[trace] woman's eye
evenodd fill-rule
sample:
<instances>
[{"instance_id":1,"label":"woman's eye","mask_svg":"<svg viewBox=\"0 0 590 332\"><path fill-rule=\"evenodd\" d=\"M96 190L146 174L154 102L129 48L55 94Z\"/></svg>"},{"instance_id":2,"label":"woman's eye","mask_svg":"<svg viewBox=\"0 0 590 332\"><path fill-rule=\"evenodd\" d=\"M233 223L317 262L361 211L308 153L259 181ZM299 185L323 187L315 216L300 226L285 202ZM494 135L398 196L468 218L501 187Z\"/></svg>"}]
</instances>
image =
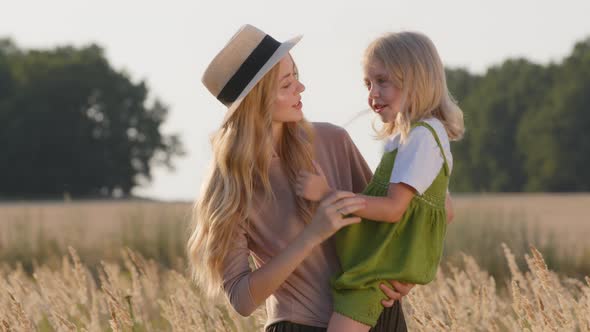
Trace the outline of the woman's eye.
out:
<instances>
[{"instance_id":1,"label":"woman's eye","mask_svg":"<svg viewBox=\"0 0 590 332\"><path fill-rule=\"evenodd\" d=\"M291 83L289 83L285 85L281 88L289 88L291 85Z\"/></svg>"}]
</instances>

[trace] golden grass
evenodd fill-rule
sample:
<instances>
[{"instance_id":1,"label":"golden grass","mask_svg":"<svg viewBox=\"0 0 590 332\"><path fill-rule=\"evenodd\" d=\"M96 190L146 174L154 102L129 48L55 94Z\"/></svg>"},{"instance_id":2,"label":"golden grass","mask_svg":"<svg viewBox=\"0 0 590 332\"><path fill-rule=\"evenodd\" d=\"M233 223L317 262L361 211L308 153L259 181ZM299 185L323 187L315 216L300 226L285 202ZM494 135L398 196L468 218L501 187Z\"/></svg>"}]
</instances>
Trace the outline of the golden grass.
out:
<instances>
[{"instance_id":1,"label":"golden grass","mask_svg":"<svg viewBox=\"0 0 590 332\"><path fill-rule=\"evenodd\" d=\"M107 201L53 202L38 202L0 203L0 244L9 242L16 236L20 236L24 234L15 234L23 231L16 225L26 223L27 236L35 237L40 230L55 240L60 246L69 243L73 240L82 240L80 245L92 247L103 244L106 239L117 237L125 226L134 221L141 221L144 231L149 232L157 229L152 226L162 223L171 222L177 219L188 220L191 212L191 203L172 203L141 201Z\"/></svg>"},{"instance_id":2,"label":"golden grass","mask_svg":"<svg viewBox=\"0 0 590 332\"><path fill-rule=\"evenodd\" d=\"M264 323L264 310L260 309L250 318L241 318L229 307L224 299L209 300L191 283L186 274L162 267L152 260L148 260L131 250L125 250L121 253L124 265L103 262L96 281L75 252L71 247L69 257L63 257L61 265L54 269L37 265L31 277L20 268L0 267L0 324L2 331L139 331L260 331ZM464 270L450 265L448 274L440 271L435 281L425 286L416 286L403 302L410 330L423 331L533 331L590 330L590 277L583 282L558 275L547 268L541 254L534 247L526 258L529 269L524 272L515 267L514 258L508 247L504 246L505 257L511 268L511 293L498 292L493 278L478 266L472 257L464 255Z\"/></svg>"},{"instance_id":3,"label":"golden grass","mask_svg":"<svg viewBox=\"0 0 590 332\"><path fill-rule=\"evenodd\" d=\"M90 201L92 202L0 203L0 331L258 331L263 326L265 317L263 307L250 318L239 317L223 299L208 300L188 279L184 254L191 203L126 202ZM457 219L449 228L444 263L435 281L426 286L416 287L403 302L410 330L503 331L590 330L590 246L586 240L590 235L590 195L507 194L499 195L454 196Z\"/></svg>"},{"instance_id":4,"label":"golden grass","mask_svg":"<svg viewBox=\"0 0 590 332\"><path fill-rule=\"evenodd\" d=\"M450 273L446 274L440 273L432 284L414 289L408 297L408 314L411 320L412 330L502 331L573 331L577 330L586 331L590 330L590 279L586 278L586 283L559 275L547 269L542 256L536 248L531 247L531 254L525 255L529 271L523 272L516 268L514 257L508 247L503 245L507 262L511 267L511 293L506 295L496 291L495 280L479 267L472 257L465 255L464 259L466 268L462 270L450 266Z\"/></svg>"},{"instance_id":5,"label":"golden grass","mask_svg":"<svg viewBox=\"0 0 590 332\"><path fill-rule=\"evenodd\" d=\"M154 225L182 222L186 226L192 208L191 203L172 203L133 201L78 201L66 203L62 202L41 202L0 203L0 245L10 243L15 237L22 237L23 230L31 237L36 237L41 231L50 238L55 239L56 244L65 250L68 244L75 244L75 248L102 246L106 240L119 237L125 227L140 222L145 236L151 236L158 228ZM583 243L590 235L590 194L522 194L489 194L471 195L453 194L458 220L477 219L492 215L503 215L503 219L515 219L526 222L529 227L538 229L542 234L551 234L567 244ZM26 223L26 227L21 224Z\"/></svg>"},{"instance_id":6,"label":"golden grass","mask_svg":"<svg viewBox=\"0 0 590 332\"><path fill-rule=\"evenodd\" d=\"M580 193L561 194L557 193L527 194L519 193L509 194L496 194L464 195L458 193L453 196L459 220L466 215L481 215L499 213L510 214L521 219L527 223L529 227L535 227L547 234L551 234L565 243L584 242L590 235L590 194Z\"/></svg>"},{"instance_id":7,"label":"golden grass","mask_svg":"<svg viewBox=\"0 0 590 332\"><path fill-rule=\"evenodd\" d=\"M27 275L21 267L11 268L5 265L0 267L0 292L8 296L0 296L0 320L3 331L39 330L48 331L105 331L109 329L116 331L159 331L163 330L186 331L217 331L234 330L245 331L256 330L262 323L261 310L248 319L240 318L224 304L223 299L206 300L198 289L194 287L186 276L173 270L163 268L153 260L147 260L140 255L130 250L124 250L121 254L125 265L103 262L98 275L98 280L95 280L87 267L81 263L76 251L70 247L70 257L63 257L60 268L52 269L45 266L37 266L32 276Z\"/></svg>"}]
</instances>

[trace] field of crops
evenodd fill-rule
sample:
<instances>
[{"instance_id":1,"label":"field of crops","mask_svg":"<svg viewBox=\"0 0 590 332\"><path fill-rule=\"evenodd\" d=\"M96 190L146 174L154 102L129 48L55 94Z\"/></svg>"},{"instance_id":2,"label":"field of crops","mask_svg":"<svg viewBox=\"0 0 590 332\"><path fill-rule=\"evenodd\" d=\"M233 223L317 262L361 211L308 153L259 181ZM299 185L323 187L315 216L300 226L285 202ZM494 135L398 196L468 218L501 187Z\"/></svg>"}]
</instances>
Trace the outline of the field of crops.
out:
<instances>
[{"instance_id":1,"label":"field of crops","mask_svg":"<svg viewBox=\"0 0 590 332\"><path fill-rule=\"evenodd\" d=\"M191 203L125 202L86 202L0 203L0 330L7 331L189 331L259 331L264 324L265 314L262 308L249 318L239 317L223 299L206 300L200 291L188 278L184 249L188 232ZM454 196L457 218L449 228L444 261L436 279L429 285L415 287L403 301L406 317L411 330L503 331L526 330L590 330L590 252L590 245L586 239L590 236L590 195L537 195L508 194L500 195Z\"/></svg>"}]
</instances>

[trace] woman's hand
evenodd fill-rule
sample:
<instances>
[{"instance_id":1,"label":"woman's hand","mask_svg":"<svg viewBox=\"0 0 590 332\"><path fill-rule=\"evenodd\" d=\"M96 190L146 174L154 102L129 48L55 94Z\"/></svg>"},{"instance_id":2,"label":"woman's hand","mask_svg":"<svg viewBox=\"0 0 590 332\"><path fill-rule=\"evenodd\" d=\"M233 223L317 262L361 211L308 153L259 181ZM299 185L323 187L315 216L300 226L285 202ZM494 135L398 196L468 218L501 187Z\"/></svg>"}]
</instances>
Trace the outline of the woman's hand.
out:
<instances>
[{"instance_id":1,"label":"woman's hand","mask_svg":"<svg viewBox=\"0 0 590 332\"><path fill-rule=\"evenodd\" d=\"M445 203L446 219L447 224L451 223L454 219L455 216L453 204L450 193L448 191L447 193Z\"/></svg>"},{"instance_id":2,"label":"woman's hand","mask_svg":"<svg viewBox=\"0 0 590 332\"><path fill-rule=\"evenodd\" d=\"M400 300L410 292L410 291L416 284L404 283L393 280L391 280L389 285L382 283L380 286L380 288L383 292L389 299L387 300L382 300L381 302L384 307L389 307L393 306L394 302Z\"/></svg>"},{"instance_id":3,"label":"woman's hand","mask_svg":"<svg viewBox=\"0 0 590 332\"><path fill-rule=\"evenodd\" d=\"M342 227L361 222L361 218L357 217L345 217L348 215L366 207L366 203L364 199L356 196L353 192L337 191L330 194L321 201L311 222L305 229L308 235L313 237L317 241L322 242L331 236Z\"/></svg>"},{"instance_id":4,"label":"woman's hand","mask_svg":"<svg viewBox=\"0 0 590 332\"><path fill-rule=\"evenodd\" d=\"M296 194L308 200L313 201L319 201L332 191L332 190L328 183L325 175L322 169L319 164L313 161L313 165L315 169L315 174L305 171L300 171L297 179L296 188Z\"/></svg>"}]
</instances>

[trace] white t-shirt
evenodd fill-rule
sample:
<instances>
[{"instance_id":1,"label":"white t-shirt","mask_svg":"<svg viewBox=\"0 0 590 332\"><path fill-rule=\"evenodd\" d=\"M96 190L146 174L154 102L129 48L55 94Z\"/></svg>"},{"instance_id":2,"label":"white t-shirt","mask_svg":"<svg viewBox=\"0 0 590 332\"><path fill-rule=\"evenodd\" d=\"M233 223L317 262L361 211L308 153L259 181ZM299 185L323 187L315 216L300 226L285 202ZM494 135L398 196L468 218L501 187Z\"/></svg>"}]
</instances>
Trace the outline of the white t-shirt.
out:
<instances>
[{"instance_id":1,"label":"white t-shirt","mask_svg":"<svg viewBox=\"0 0 590 332\"><path fill-rule=\"evenodd\" d=\"M396 134L389 138L385 145L385 151L388 152L398 149L394 165L390 179L390 183L404 183L414 188L419 194L423 194L432 183L440 171L444 161L439 147L433 135L429 129L423 126L418 126L411 130L409 136L403 144L400 144L400 133ZM422 121L430 125L436 132L443 148L450 172L452 169L453 163L449 139L443 124L437 118L429 118Z\"/></svg>"}]
</instances>

